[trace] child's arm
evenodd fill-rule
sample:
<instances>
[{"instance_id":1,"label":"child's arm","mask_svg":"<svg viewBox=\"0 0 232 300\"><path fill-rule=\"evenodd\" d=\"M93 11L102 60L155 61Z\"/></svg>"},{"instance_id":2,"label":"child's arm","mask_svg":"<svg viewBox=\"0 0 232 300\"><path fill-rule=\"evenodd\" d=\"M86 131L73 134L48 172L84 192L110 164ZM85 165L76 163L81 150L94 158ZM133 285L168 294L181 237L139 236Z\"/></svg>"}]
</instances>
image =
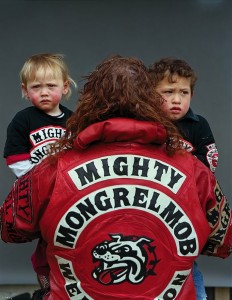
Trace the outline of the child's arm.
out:
<instances>
[{"instance_id":1,"label":"child's arm","mask_svg":"<svg viewBox=\"0 0 232 300\"><path fill-rule=\"evenodd\" d=\"M199 117L199 121L195 130L194 144L194 148L193 155L194 155L208 167L209 167L212 172L214 173L216 169L218 161L218 151L216 146L214 137L211 129L206 119L201 116L197 116Z\"/></svg>"},{"instance_id":2,"label":"child's arm","mask_svg":"<svg viewBox=\"0 0 232 300\"><path fill-rule=\"evenodd\" d=\"M19 177L23 175L29 171L33 166L30 160L30 142L29 137L28 122L29 122L22 112L18 112L12 120L9 125L7 129L7 138L5 143L4 154L5 160L6 158L6 163L16 176Z\"/></svg>"},{"instance_id":3,"label":"child's arm","mask_svg":"<svg viewBox=\"0 0 232 300\"><path fill-rule=\"evenodd\" d=\"M8 164L9 169L10 168L17 178L21 177L33 168L33 165L29 159L20 161L10 164ZM12 157L8 157L9 160Z\"/></svg>"},{"instance_id":4,"label":"child's arm","mask_svg":"<svg viewBox=\"0 0 232 300\"><path fill-rule=\"evenodd\" d=\"M199 115L196 115L198 120L193 121L189 120L185 121L181 121L178 125L179 125L184 134L184 138L188 140L192 144L193 148L190 152L194 155L203 163L214 173L216 169L218 160L218 152L213 134L208 122L205 118Z\"/></svg>"}]
</instances>

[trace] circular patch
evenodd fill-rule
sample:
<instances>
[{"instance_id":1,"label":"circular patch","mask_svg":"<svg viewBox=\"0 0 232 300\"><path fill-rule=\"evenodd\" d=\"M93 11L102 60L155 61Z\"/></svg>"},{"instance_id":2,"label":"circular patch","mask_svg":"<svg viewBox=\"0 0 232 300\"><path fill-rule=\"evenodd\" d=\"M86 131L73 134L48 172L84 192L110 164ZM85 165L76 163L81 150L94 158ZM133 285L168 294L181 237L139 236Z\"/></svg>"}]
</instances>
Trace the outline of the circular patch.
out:
<instances>
[{"instance_id":1,"label":"circular patch","mask_svg":"<svg viewBox=\"0 0 232 300\"><path fill-rule=\"evenodd\" d=\"M148 296L152 298L165 288L165 286L171 279L174 272L175 256L171 250L176 248L174 242L170 240L170 234L163 224L158 220L146 213L140 213L134 210L120 210L97 218L81 234L76 245L76 255L81 262L86 262L83 264L77 263L74 267L74 271L81 283L85 283L82 287L94 300L97 294L99 299L108 299L111 293L117 295L119 290L132 298L139 294ZM168 265L168 272L163 272L164 268L167 270ZM92 295L93 290L96 295Z\"/></svg>"},{"instance_id":2,"label":"circular patch","mask_svg":"<svg viewBox=\"0 0 232 300\"><path fill-rule=\"evenodd\" d=\"M68 210L61 220L56 233L56 245L60 247L69 248L69 257L65 258L72 271L72 275L78 283L80 289L87 299L99 299L103 300L114 299L130 299L141 295L141 299L154 299L161 296L165 299L175 299L191 270L192 264L198 250L197 237L191 222L183 211L170 197L159 191L147 187L130 185L129 187L113 186L89 194L87 198L80 200Z\"/></svg>"}]
</instances>

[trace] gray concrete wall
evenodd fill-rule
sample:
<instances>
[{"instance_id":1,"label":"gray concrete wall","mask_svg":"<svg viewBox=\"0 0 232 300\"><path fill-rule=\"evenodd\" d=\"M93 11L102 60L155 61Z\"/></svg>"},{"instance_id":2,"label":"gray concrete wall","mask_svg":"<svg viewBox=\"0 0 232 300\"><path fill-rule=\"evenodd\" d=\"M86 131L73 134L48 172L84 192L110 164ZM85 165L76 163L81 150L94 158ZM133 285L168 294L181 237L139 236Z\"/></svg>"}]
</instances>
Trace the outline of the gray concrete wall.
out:
<instances>
[{"instance_id":1,"label":"gray concrete wall","mask_svg":"<svg viewBox=\"0 0 232 300\"><path fill-rule=\"evenodd\" d=\"M147 65L164 56L174 56L187 60L197 72L198 80L192 106L196 113L202 114L208 119L215 136L220 154L219 159L219 164L216 174L225 193L232 202L231 166L232 168L231 152L232 76L232 2L228 0L100 0L51 1L28 0L1 0L0 5L0 84L1 88L0 115L1 124L0 129L0 148L3 152L7 126L15 113L28 105L27 100L22 100L18 75L20 68L27 57L33 54L43 52L60 52L66 55L72 76L81 87L82 77L92 70L95 65L108 55L115 54L140 57ZM21 245L6 245L1 242L0 249L0 284L17 283L35 283L36 279L30 264L30 256L36 243ZM232 286L232 258L225 260L206 257L201 257L199 261L200 267L204 274L206 285L211 286ZM0 162L0 177L1 203L3 202L14 181L14 177L6 165L1 155ZM73 96L65 105L74 110L77 96Z\"/></svg>"}]
</instances>

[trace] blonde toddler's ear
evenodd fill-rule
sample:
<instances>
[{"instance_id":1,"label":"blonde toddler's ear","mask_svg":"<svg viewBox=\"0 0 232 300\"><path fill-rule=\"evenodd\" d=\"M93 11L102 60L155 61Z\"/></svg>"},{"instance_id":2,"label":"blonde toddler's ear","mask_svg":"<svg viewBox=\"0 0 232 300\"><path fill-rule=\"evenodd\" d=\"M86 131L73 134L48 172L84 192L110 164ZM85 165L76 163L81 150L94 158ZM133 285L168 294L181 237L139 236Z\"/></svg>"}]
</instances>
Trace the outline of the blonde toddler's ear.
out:
<instances>
[{"instance_id":1,"label":"blonde toddler's ear","mask_svg":"<svg viewBox=\"0 0 232 300\"><path fill-rule=\"evenodd\" d=\"M70 85L70 84L69 80L68 80L64 82L63 87L63 95L67 95L69 91Z\"/></svg>"},{"instance_id":2,"label":"blonde toddler's ear","mask_svg":"<svg viewBox=\"0 0 232 300\"><path fill-rule=\"evenodd\" d=\"M29 99L28 96L27 88L26 88L25 84L22 83L21 85L22 93L22 97L28 99Z\"/></svg>"}]
</instances>

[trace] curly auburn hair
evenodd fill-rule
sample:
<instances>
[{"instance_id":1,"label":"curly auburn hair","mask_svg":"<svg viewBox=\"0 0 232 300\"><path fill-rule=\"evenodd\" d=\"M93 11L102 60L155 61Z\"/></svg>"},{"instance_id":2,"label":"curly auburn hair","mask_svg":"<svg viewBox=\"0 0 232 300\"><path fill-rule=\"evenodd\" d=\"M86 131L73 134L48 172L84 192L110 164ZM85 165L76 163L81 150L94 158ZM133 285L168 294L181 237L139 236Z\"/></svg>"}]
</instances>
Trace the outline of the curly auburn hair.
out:
<instances>
[{"instance_id":1,"label":"curly auburn hair","mask_svg":"<svg viewBox=\"0 0 232 300\"><path fill-rule=\"evenodd\" d=\"M51 152L56 152L72 148L77 135L85 128L94 123L103 121L111 118L124 117L161 123L167 130L167 152L171 154L181 147L180 142L181 137L178 130L170 120L166 116L161 109L161 105L163 101L162 97L157 94L154 89L151 76L143 62L136 58L129 57L124 57L117 55L105 60L98 65L95 70L85 77L86 82L81 92L77 107L74 113L68 120L66 126L66 132L64 137L56 143L51 145Z\"/></svg>"}]
</instances>

